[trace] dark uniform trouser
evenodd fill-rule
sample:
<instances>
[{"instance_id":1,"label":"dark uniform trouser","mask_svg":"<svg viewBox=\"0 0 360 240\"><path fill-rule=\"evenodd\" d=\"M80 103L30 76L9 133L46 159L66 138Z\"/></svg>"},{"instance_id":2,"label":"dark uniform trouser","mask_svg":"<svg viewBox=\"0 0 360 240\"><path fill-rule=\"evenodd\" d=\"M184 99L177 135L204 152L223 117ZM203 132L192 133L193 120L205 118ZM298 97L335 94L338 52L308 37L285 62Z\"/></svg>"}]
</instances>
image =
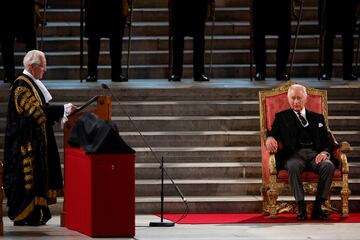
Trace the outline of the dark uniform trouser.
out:
<instances>
[{"instance_id":1,"label":"dark uniform trouser","mask_svg":"<svg viewBox=\"0 0 360 240\"><path fill-rule=\"evenodd\" d=\"M193 76L197 76L204 73L204 63L205 41L205 35L204 31L200 31L193 36ZM182 76L183 66L183 61L184 41L185 35L181 33L177 33L175 31L173 39L173 69L172 73L178 76Z\"/></svg>"},{"instance_id":2,"label":"dark uniform trouser","mask_svg":"<svg viewBox=\"0 0 360 240\"><path fill-rule=\"evenodd\" d=\"M2 44L2 54L4 70L5 74L5 78L7 78L12 81L15 79L15 68L14 49L15 37L7 36L6 35L3 39ZM36 33L34 33L34 36L26 38L25 46L26 52L27 52L31 50L37 49L36 37Z\"/></svg>"},{"instance_id":3,"label":"dark uniform trouser","mask_svg":"<svg viewBox=\"0 0 360 240\"><path fill-rule=\"evenodd\" d=\"M122 49L122 35L120 36L113 36L109 38L110 51L111 65L111 77L113 80L117 78L121 75L122 71L121 69ZM88 42L88 75L91 76L96 76L97 78L97 70L100 48L100 42L101 38L99 37L89 37Z\"/></svg>"},{"instance_id":4,"label":"dark uniform trouser","mask_svg":"<svg viewBox=\"0 0 360 240\"><path fill-rule=\"evenodd\" d=\"M284 31L279 31L277 43L276 60L276 74L277 76L285 72L286 72L286 66L290 50L290 45L291 35L290 31L284 29ZM264 28L257 29L256 30L254 26L254 59L256 67L256 72L261 74L266 75L266 56L265 37L266 33Z\"/></svg>"},{"instance_id":5,"label":"dark uniform trouser","mask_svg":"<svg viewBox=\"0 0 360 240\"><path fill-rule=\"evenodd\" d=\"M342 50L343 54L342 58L343 62L343 77L351 76L352 72L352 66L354 46L353 35L352 29L350 27L350 29L342 31L341 36L342 34ZM331 76L331 75L333 68L333 54L334 40L336 33L337 32L333 31L328 30L325 34L324 41L324 72L329 75Z\"/></svg>"},{"instance_id":6,"label":"dark uniform trouser","mask_svg":"<svg viewBox=\"0 0 360 240\"><path fill-rule=\"evenodd\" d=\"M333 176L335 169L334 164L329 160L323 160L318 166L315 162L315 159L317 152L311 149L301 149L294 153L293 156L288 159L285 164L285 167L288 171L288 180L295 198L296 202L304 201L304 191L303 186L301 180L301 175L304 170L309 170L313 171L319 175L319 180L317 190L316 199L319 200L328 198L328 193L331 186Z\"/></svg>"}]
</instances>

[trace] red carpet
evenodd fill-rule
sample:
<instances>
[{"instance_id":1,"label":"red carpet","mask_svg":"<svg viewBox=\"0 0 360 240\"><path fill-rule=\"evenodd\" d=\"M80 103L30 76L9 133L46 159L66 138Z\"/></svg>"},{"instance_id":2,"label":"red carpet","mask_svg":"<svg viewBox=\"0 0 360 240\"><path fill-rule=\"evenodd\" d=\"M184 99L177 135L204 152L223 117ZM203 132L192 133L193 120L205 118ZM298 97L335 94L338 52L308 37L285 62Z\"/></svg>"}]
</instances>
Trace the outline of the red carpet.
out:
<instances>
[{"instance_id":1,"label":"red carpet","mask_svg":"<svg viewBox=\"0 0 360 240\"><path fill-rule=\"evenodd\" d=\"M277 218L271 219L259 213L190 213L183 219L177 223L182 224L219 224L254 223L293 223L306 222L339 223L356 223L360 222L360 213L351 213L348 218L341 218L339 214L331 214L329 220L325 221L318 221L309 219L304 221L300 221L296 220L296 215L287 213L279 214ZM184 214L164 214L164 218L171 221L176 222ZM160 213L155 215L160 216Z\"/></svg>"}]
</instances>

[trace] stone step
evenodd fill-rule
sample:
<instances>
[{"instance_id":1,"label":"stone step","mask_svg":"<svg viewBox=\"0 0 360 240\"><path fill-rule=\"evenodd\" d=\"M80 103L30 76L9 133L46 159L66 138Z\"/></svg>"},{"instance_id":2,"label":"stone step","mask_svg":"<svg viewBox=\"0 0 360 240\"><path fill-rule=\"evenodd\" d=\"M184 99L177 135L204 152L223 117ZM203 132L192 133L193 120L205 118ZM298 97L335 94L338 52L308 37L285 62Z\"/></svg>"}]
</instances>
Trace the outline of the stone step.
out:
<instances>
[{"instance_id":1,"label":"stone step","mask_svg":"<svg viewBox=\"0 0 360 240\"><path fill-rule=\"evenodd\" d=\"M248 21L235 21L231 22L215 22L213 25L212 22L206 22L205 35L211 35L212 33L215 35L249 35L250 26ZM133 22L132 27L132 31L134 36L168 36L169 28L167 20L163 22L159 21L155 21L151 22ZM46 29L44 32L45 36L55 36L62 37L79 36L80 32L80 22L48 22ZM310 35L318 34L318 21L302 21L300 25L299 32L300 35L305 35L312 34ZM295 22L292 22L291 27L291 31L294 33L296 30L296 26Z\"/></svg>"},{"instance_id":2,"label":"stone step","mask_svg":"<svg viewBox=\"0 0 360 240\"><path fill-rule=\"evenodd\" d=\"M130 122L128 117L114 116L111 118L118 127L120 131L135 131L137 127L141 131L255 131L259 129L259 116L166 116L140 117L136 116L131 118ZM360 116L329 116L329 124L334 131L342 131L346 130L351 131L356 131L360 125ZM2 117L0 120L0 131L4 131L6 119ZM61 130L57 124L54 128L57 131Z\"/></svg>"},{"instance_id":3,"label":"stone step","mask_svg":"<svg viewBox=\"0 0 360 240\"><path fill-rule=\"evenodd\" d=\"M193 147L198 146L219 147L254 146L260 146L260 135L259 131L159 131L157 132L141 132L142 137L139 132L119 132L119 134L128 145L132 147L144 147L148 144L153 147ZM334 134L338 142L347 141L353 146L360 146L360 138L359 131L333 131ZM61 132L55 132L58 147L63 148L63 133ZM4 134L0 134L0 148L4 148Z\"/></svg>"},{"instance_id":4,"label":"stone step","mask_svg":"<svg viewBox=\"0 0 360 240\"><path fill-rule=\"evenodd\" d=\"M44 38L44 42L43 44L44 50L47 54L53 52L69 52L73 51L78 52L80 51L80 41L79 37L63 37L49 36ZM168 36L133 36L131 40L131 49L139 51L154 51L159 50L168 51ZM250 49L249 36L232 35L215 35L213 38L213 49L216 50L240 50L238 49L246 50ZM298 37L297 50L307 50L311 51L319 49L318 48L319 35L302 35ZM277 43L277 36L267 35L266 38L266 46L268 50L272 50L276 49ZM20 43L15 46L15 51L16 55L24 56L25 50L25 46ZM109 51L108 39L103 38L101 41L100 50L103 51ZM192 50L192 38L185 38L184 50ZM334 41L334 49L337 50L342 48L341 41L341 37L337 36ZM210 50L211 44L211 36L205 36L205 48ZM128 38L126 34L123 39L123 45L124 53L128 48L127 44L128 42ZM84 51L87 50L86 38L84 38ZM295 36L293 34L292 39L292 44L293 44ZM38 42L40 42L40 38L38 36Z\"/></svg>"},{"instance_id":5,"label":"stone step","mask_svg":"<svg viewBox=\"0 0 360 240\"><path fill-rule=\"evenodd\" d=\"M186 196L205 196L204 193L208 196L241 196L248 195L253 196L260 195L260 188L262 183L261 178L257 179L244 178L234 179L188 179L175 179L173 180L181 191ZM136 179L136 196L160 196L160 191L161 183L160 179L150 179L140 180ZM178 193L175 187L170 180L164 179L164 192L166 196L177 196ZM354 195L360 195L360 181L357 177L353 179L349 179L349 187ZM283 188L282 195L292 196L291 188Z\"/></svg>"},{"instance_id":6,"label":"stone step","mask_svg":"<svg viewBox=\"0 0 360 240\"><path fill-rule=\"evenodd\" d=\"M105 83L112 89L113 97L113 105L117 102L116 98L121 101L192 101L258 101L258 95L259 91L277 87L280 83L276 81L252 82L247 79L214 79L209 83L198 83L186 80L179 83L174 83L157 79L148 80L134 80L124 83L114 83L107 81L101 81L94 83L89 83L77 81L65 81L61 80L57 81L45 80L43 81L51 93L55 102L74 102L87 101L92 97L96 95L112 95L109 91L102 88L101 84ZM313 79L302 78L293 80L310 87L327 90L328 99L331 101L337 100L338 101L359 101L360 91L357 80L352 82L339 80L325 81L320 81ZM0 101L7 102L9 85L0 82Z\"/></svg>"},{"instance_id":7,"label":"stone step","mask_svg":"<svg viewBox=\"0 0 360 240\"><path fill-rule=\"evenodd\" d=\"M227 162L242 162L240 163L251 162L255 163L261 162L261 155L260 146L241 146L239 147L151 147L152 151L147 147L138 148L138 147L134 148L136 152L136 163L158 163L163 156L165 162L170 163L192 163ZM353 163L360 162L360 146L352 146L349 154L348 155L348 162ZM63 155L64 153L63 148L59 148L61 162L63 163ZM0 160L3 161L3 149L0 147Z\"/></svg>"},{"instance_id":8,"label":"stone step","mask_svg":"<svg viewBox=\"0 0 360 240\"><path fill-rule=\"evenodd\" d=\"M160 0L148 0L144 1L133 1L134 7L135 8L167 8L168 4L168 1ZM56 0L52 0L49 4L50 8L54 9L59 8L70 8L75 9L80 8L80 1L70 1ZM216 0L216 6L219 7L249 7L249 1L247 0ZM305 2L304 3L304 7L317 7L318 5L318 1L314 0L310 0Z\"/></svg>"},{"instance_id":9,"label":"stone step","mask_svg":"<svg viewBox=\"0 0 360 240\"><path fill-rule=\"evenodd\" d=\"M129 80L142 79L140 80L149 79L149 80L156 79L161 79L166 81L169 76L168 64L164 65L131 65L129 72ZM250 73L250 69L248 64L212 64L212 71L213 79L216 78L226 79L241 78L248 80L250 79L250 75L255 75ZM76 80L80 79L80 66L76 65L66 66L50 66L46 68L50 71L46 74L46 79L53 80ZM317 78L319 73L318 64L312 64L293 64L292 78L305 77ZM99 72L98 77L99 80L110 80L110 65L98 65ZM184 64L183 80L189 79L192 80L192 65ZM275 64L267 64L267 80L274 80L275 76ZM342 78L342 70L340 62L339 64L334 64L333 73L334 78ZM205 71L209 76L209 65L205 63ZM85 80L86 76L86 68L84 68L82 80ZM19 66L16 68L19 73L23 68ZM123 66L123 70L125 73L125 66Z\"/></svg>"},{"instance_id":10,"label":"stone step","mask_svg":"<svg viewBox=\"0 0 360 240\"><path fill-rule=\"evenodd\" d=\"M262 175L262 169L261 162L213 162L209 163L164 163L164 166L170 177L177 179L192 179L190 178L199 179L247 179L256 178L261 179ZM161 179L161 172L159 168L159 163L136 163L136 179L140 180L149 179ZM359 176L360 170L360 163L356 162L351 162L349 165L349 178L354 179Z\"/></svg>"},{"instance_id":11,"label":"stone step","mask_svg":"<svg viewBox=\"0 0 360 240\"><path fill-rule=\"evenodd\" d=\"M133 13L133 21L148 22L155 21L162 21L166 22L169 18L169 14L167 6L160 8L154 7L138 8L134 8ZM216 7L215 12L216 21L249 21L250 14L250 10L248 6L244 7ZM62 21L79 22L80 20L80 8L49 8L47 11L47 21L52 22ZM317 20L318 8L313 6L309 6L307 7L303 7L302 17L302 21L306 21ZM299 8L294 8L298 11L299 11ZM293 20L294 24L296 21L294 18Z\"/></svg>"},{"instance_id":12,"label":"stone step","mask_svg":"<svg viewBox=\"0 0 360 240\"><path fill-rule=\"evenodd\" d=\"M225 50L213 50L212 52L213 62L214 66L219 65L231 65L235 63L244 65L243 67L248 65L250 57L250 50L240 50L229 49ZM132 51L130 56L131 62L131 67L138 65L160 65L166 66L168 63L168 50L149 51ZM80 59L78 50L69 52L62 51L60 52L47 52L47 61L48 65L53 67L60 66L80 66ZM294 60L295 67L299 68L301 64L311 64L315 65L319 62L316 56L320 53L317 49L313 50L304 49L306 50L297 50ZM110 68L110 56L108 51L100 51L99 62L100 68ZM267 59L268 66L276 63L276 50L268 50ZM184 50L184 64L191 66L193 55L192 50ZM342 61L342 54L341 50L334 50L334 62L337 63ZM16 63L20 68L24 53L16 54ZM205 61L208 65L211 60L211 51L207 50L205 53ZM125 68L127 63L127 51L124 51L122 61L123 68ZM84 52L83 62L84 66L87 66L87 52Z\"/></svg>"},{"instance_id":13,"label":"stone step","mask_svg":"<svg viewBox=\"0 0 360 240\"><path fill-rule=\"evenodd\" d=\"M131 116L165 116L169 115L174 116L195 116L193 115L201 116L225 116L238 115L243 116L250 115L250 116L259 114L258 107L259 106L258 101L239 101L233 100L235 101L130 101L112 102L112 114L115 116L119 116L127 114ZM360 101L353 100L343 101L330 100L328 103L328 111L329 116L342 116L347 115L352 116L356 116L360 115ZM7 102L0 102L0 116L5 118L7 111ZM76 106L81 106L86 102L80 101L72 101ZM62 105L67 102L56 102L56 104Z\"/></svg>"}]
</instances>

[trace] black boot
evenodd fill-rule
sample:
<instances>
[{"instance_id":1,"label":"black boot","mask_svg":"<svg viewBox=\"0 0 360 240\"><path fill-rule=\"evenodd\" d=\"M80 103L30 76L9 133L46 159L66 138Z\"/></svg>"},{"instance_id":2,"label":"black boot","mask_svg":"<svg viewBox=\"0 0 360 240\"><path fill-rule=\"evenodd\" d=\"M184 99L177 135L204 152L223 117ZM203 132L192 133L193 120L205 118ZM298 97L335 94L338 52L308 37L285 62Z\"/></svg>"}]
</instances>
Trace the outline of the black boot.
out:
<instances>
[{"instance_id":1,"label":"black boot","mask_svg":"<svg viewBox=\"0 0 360 240\"><path fill-rule=\"evenodd\" d=\"M181 80L181 76L179 75L173 74L169 77L168 81L180 82Z\"/></svg>"},{"instance_id":2,"label":"black boot","mask_svg":"<svg viewBox=\"0 0 360 240\"><path fill-rule=\"evenodd\" d=\"M265 78L265 74L258 72L257 72L254 78L256 82L257 81L264 81L266 77Z\"/></svg>"},{"instance_id":3,"label":"black boot","mask_svg":"<svg viewBox=\"0 0 360 240\"><path fill-rule=\"evenodd\" d=\"M296 220L306 220L307 218L306 205L305 201L299 201L298 204L298 213L296 218L298 219Z\"/></svg>"},{"instance_id":4,"label":"black boot","mask_svg":"<svg viewBox=\"0 0 360 240\"><path fill-rule=\"evenodd\" d=\"M311 219L316 220L328 220L328 216L322 211L321 207L325 200L323 199L316 199L314 203L312 212L311 217Z\"/></svg>"}]
</instances>

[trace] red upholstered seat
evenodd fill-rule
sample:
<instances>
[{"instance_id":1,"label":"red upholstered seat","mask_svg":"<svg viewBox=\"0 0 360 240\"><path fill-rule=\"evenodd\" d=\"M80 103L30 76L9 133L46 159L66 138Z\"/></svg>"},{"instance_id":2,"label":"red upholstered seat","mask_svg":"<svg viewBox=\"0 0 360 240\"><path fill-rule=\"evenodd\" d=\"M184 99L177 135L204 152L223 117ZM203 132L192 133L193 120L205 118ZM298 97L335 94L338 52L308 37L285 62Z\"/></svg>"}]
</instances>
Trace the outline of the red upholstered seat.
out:
<instances>
[{"instance_id":1,"label":"red upholstered seat","mask_svg":"<svg viewBox=\"0 0 360 240\"><path fill-rule=\"evenodd\" d=\"M261 134L262 168L262 186L261 191L263 198L263 213L270 213L270 217L275 217L278 212L282 210L277 202L278 195L280 189L285 187L288 183L288 174L286 170L278 170L276 167L275 155L268 152L264 144L266 139L267 133L271 129L276 113L287 109L290 107L288 103L287 94L288 89L294 82L289 81L275 89L259 91L260 128ZM340 165L334 174L332 188L337 187L341 187L342 210L341 208L342 216L346 217L348 214L348 199L350 192L348 185L348 167L346 154L349 152L350 146L347 142L337 143L330 130L329 135L332 140L334 147L333 155L340 161ZM312 111L323 114L328 125L327 91L311 88L307 88L308 98L306 108ZM311 186L304 189L315 189L318 181L318 175L313 172L305 171L302 176L303 183ZM278 146L281 148L281 141Z\"/></svg>"}]
</instances>

